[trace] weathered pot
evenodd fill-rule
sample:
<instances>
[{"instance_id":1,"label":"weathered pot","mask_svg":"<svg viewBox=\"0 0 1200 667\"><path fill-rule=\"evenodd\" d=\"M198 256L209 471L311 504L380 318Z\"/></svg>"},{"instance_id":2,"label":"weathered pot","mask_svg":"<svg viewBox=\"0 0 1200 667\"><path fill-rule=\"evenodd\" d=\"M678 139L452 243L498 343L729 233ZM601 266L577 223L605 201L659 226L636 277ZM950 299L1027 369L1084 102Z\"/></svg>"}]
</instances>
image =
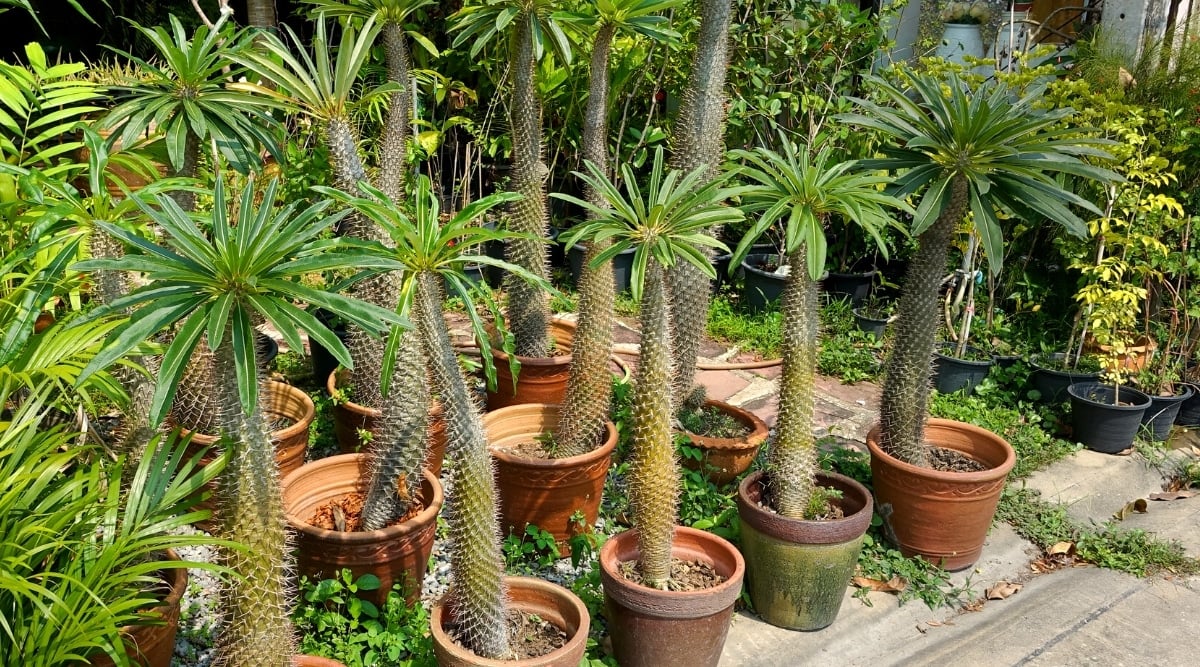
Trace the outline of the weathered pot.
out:
<instances>
[{"instance_id":1,"label":"weathered pot","mask_svg":"<svg viewBox=\"0 0 1200 667\"><path fill-rule=\"evenodd\" d=\"M380 588L367 594L373 602L382 603L395 582L401 584L403 594L411 604L419 598L436 531L436 518L444 500L441 484L430 471L425 471L420 495L426 507L416 516L400 524L373 531L347 532L328 530L309 525L308 520L319 506L348 494L361 491L370 463L364 454L342 454L308 463L285 478L282 483L283 504L288 523L296 533L297 572L316 580L336 577L343 568L349 568L356 577L369 573L380 578Z\"/></svg>"},{"instance_id":2,"label":"weathered pot","mask_svg":"<svg viewBox=\"0 0 1200 667\"><path fill-rule=\"evenodd\" d=\"M765 422L751 412L724 402L706 398L704 407L714 408L733 417L748 428L750 433L739 438L715 438L682 431L690 440L692 445L700 449L703 455L700 461L684 457L682 463L687 468L704 472L708 479L718 485L728 483L747 470L754 460L761 445L767 438L769 431Z\"/></svg>"},{"instance_id":3,"label":"weathered pot","mask_svg":"<svg viewBox=\"0 0 1200 667\"><path fill-rule=\"evenodd\" d=\"M1126 347L1124 352L1119 355L1115 355L1122 369L1136 373L1143 370L1158 348L1157 341L1144 335L1139 337ZM1105 356L1112 355L1113 347L1109 345L1097 343L1093 337L1089 336L1084 339L1083 352Z\"/></svg>"},{"instance_id":4,"label":"weathered pot","mask_svg":"<svg viewBox=\"0 0 1200 667\"><path fill-rule=\"evenodd\" d=\"M564 399L572 356L570 352L575 330L575 323L561 320L551 320L550 332L560 352L557 356L536 358L517 355L516 358L520 365L516 386L509 366L509 355L498 349L492 348L497 380L496 391L487 391L487 407L489 411L516 404L529 403L560 404Z\"/></svg>"},{"instance_id":5,"label":"weathered pot","mask_svg":"<svg viewBox=\"0 0 1200 667\"><path fill-rule=\"evenodd\" d=\"M672 557L680 560L708 563L726 580L714 588L696 591L664 591L639 585L626 579L620 572L621 563L638 560L637 530L628 530L613 536L601 548L600 563L607 618L615 656L621 667L715 667L720 660L735 602L740 594L745 570L745 563L740 553L726 540L704 531L678 526L674 530Z\"/></svg>"},{"instance_id":6,"label":"weathered pot","mask_svg":"<svg viewBox=\"0 0 1200 667\"><path fill-rule=\"evenodd\" d=\"M341 452L347 454L359 452L364 446L359 434L359 430L375 433L378 427L377 423L381 415L380 411L347 400L333 404L333 417L335 437ZM434 399L429 410L429 420L425 467L436 477L440 477L447 443L446 426L442 406ZM336 396L339 379L344 382L344 370L329 374L326 386L329 396Z\"/></svg>"},{"instance_id":7,"label":"weathered pot","mask_svg":"<svg viewBox=\"0 0 1200 667\"><path fill-rule=\"evenodd\" d=\"M1148 427L1152 437L1156 441L1166 441L1169 437L1173 426L1183 404L1194 395L1193 385L1181 384L1179 392L1172 396L1159 396L1151 395L1151 406L1143 413L1142 424Z\"/></svg>"},{"instance_id":8,"label":"weathered pot","mask_svg":"<svg viewBox=\"0 0 1200 667\"><path fill-rule=\"evenodd\" d=\"M556 431L560 413L560 405L522 404L507 407L484 414L483 421L492 457L496 464L496 478L500 496L501 529L523 536L526 524L532 524L554 535L561 556L570 555L569 540L582 529L588 529L596 523L607 473L617 441L616 427L610 422L606 423L603 441L593 450L581 455L559 459L542 459L519 456L501 449L531 441L540 434ZM587 526L581 526L570 519L581 510Z\"/></svg>"},{"instance_id":9,"label":"weathered pot","mask_svg":"<svg viewBox=\"0 0 1200 667\"><path fill-rule=\"evenodd\" d=\"M836 501L845 516L837 520L815 521L788 518L762 507L764 473L760 471L747 476L739 486L738 507L741 524L741 548L746 560L747 589L757 614L770 624L789 629L809 631L827 627L835 620L856 567L864 536L870 524L873 512L872 497L865 487L849 477L834 473L818 473L817 484L842 491L842 498Z\"/></svg>"},{"instance_id":10,"label":"weathered pot","mask_svg":"<svg viewBox=\"0 0 1200 667\"><path fill-rule=\"evenodd\" d=\"M972 566L979 557L1008 473L1016 462L1015 452L1003 438L974 425L943 419L928 419L924 439L932 445L958 451L988 466L988 470L976 472L946 472L915 466L894 458L882 450L879 444L880 425L873 427L867 437L876 505L902 553L909 557L918 555L953 572Z\"/></svg>"},{"instance_id":11,"label":"weathered pot","mask_svg":"<svg viewBox=\"0 0 1200 667\"><path fill-rule=\"evenodd\" d=\"M1131 388L1121 387L1118 394L1112 385L1092 382L1071 384L1068 389L1072 410L1073 435L1075 439L1090 449L1104 453L1115 454L1130 448L1142 423L1142 417L1151 404L1150 396Z\"/></svg>"},{"instance_id":12,"label":"weathered pot","mask_svg":"<svg viewBox=\"0 0 1200 667\"><path fill-rule=\"evenodd\" d=\"M568 637L562 647L546 655L522 660L496 660L479 657L453 640L445 630L445 625L453 622L453 612L441 599L434 605L431 614L431 630L437 664L442 667L578 667L584 655L590 624L590 618L586 607L578 597L563 587L532 577L506 577L510 605L528 614L536 615L562 629Z\"/></svg>"},{"instance_id":13,"label":"weathered pot","mask_svg":"<svg viewBox=\"0 0 1200 667\"><path fill-rule=\"evenodd\" d=\"M292 422L288 427L270 433L275 450L275 460L281 476L286 476L304 464L309 438L309 429L315 418L315 408L312 400L304 391L282 382L269 381L261 397L263 411L268 420L286 419ZM202 465L206 465L219 453L214 446L220 439L216 436L191 432L181 428L181 434L192 436L185 452L191 457L208 447L208 453L200 460ZM217 524L216 514L219 504L216 498L219 483L214 479L206 487L211 493L210 497L199 503L197 507L214 511L212 518L196 523L198 527L211 533Z\"/></svg>"},{"instance_id":14,"label":"weathered pot","mask_svg":"<svg viewBox=\"0 0 1200 667\"><path fill-rule=\"evenodd\" d=\"M132 664L142 667L170 667L179 623L180 601L187 587L188 577L186 568L167 568L161 571L163 579L169 585L169 592L159 605L155 606L150 612L163 622L155 625L127 625L122 631L126 646L126 653L130 658ZM105 654L90 658L90 664L94 667L116 667L109 655ZM179 556L172 550L167 550L165 559L179 561Z\"/></svg>"}]
</instances>

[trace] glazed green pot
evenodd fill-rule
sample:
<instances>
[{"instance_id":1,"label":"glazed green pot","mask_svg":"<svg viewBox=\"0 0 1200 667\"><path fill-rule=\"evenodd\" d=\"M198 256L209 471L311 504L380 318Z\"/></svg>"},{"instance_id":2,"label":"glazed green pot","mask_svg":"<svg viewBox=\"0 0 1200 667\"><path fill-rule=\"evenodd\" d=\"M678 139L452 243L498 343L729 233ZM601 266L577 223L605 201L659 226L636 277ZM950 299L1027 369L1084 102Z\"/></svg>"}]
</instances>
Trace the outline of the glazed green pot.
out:
<instances>
[{"instance_id":1,"label":"glazed green pot","mask_svg":"<svg viewBox=\"0 0 1200 667\"><path fill-rule=\"evenodd\" d=\"M747 590L759 616L772 625L789 629L808 631L823 629L835 620L855 569L865 533L870 524L873 510L872 497L865 487L848 477L834 473L817 474L818 485L839 489L843 495L839 503L844 515L840 520L810 521L785 518L763 507L764 473L756 472L746 477L739 487L738 506L741 523L742 550L746 561Z\"/></svg>"}]
</instances>

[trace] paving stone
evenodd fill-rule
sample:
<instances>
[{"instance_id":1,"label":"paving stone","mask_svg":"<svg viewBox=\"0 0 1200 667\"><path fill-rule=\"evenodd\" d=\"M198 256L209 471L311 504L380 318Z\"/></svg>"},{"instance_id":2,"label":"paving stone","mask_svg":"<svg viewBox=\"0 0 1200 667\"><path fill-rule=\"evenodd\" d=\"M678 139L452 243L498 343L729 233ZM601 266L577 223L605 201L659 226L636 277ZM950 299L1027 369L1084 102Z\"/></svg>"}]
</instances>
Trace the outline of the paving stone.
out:
<instances>
[{"instance_id":1,"label":"paving stone","mask_svg":"<svg viewBox=\"0 0 1200 667\"><path fill-rule=\"evenodd\" d=\"M699 371L696 376L696 381L705 387L708 397L717 400L726 401L751 383L729 371Z\"/></svg>"}]
</instances>

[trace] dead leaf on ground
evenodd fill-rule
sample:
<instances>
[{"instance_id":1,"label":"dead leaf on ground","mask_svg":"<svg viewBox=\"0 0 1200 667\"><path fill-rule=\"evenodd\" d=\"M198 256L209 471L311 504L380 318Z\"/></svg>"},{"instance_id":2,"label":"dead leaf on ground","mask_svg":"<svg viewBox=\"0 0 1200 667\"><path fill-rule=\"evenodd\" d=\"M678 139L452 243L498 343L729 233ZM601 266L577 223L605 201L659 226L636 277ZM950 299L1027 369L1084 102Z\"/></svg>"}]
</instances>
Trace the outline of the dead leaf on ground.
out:
<instances>
[{"instance_id":1,"label":"dead leaf on ground","mask_svg":"<svg viewBox=\"0 0 1200 667\"><path fill-rule=\"evenodd\" d=\"M1192 497L1197 494L1193 491L1181 490L1175 490L1175 491L1151 494L1149 497L1150 500L1161 501L1173 501Z\"/></svg>"},{"instance_id":2,"label":"dead leaf on ground","mask_svg":"<svg viewBox=\"0 0 1200 667\"><path fill-rule=\"evenodd\" d=\"M989 600L1004 600L1018 592L1023 588L1022 584L1003 581L999 581L985 591L985 597Z\"/></svg>"},{"instance_id":3,"label":"dead leaf on ground","mask_svg":"<svg viewBox=\"0 0 1200 667\"><path fill-rule=\"evenodd\" d=\"M1047 554L1052 556L1059 555L1068 555L1073 554L1075 550L1075 546L1073 542L1065 541L1060 541L1051 546L1047 551Z\"/></svg>"},{"instance_id":4,"label":"dead leaf on ground","mask_svg":"<svg viewBox=\"0 0 1200 667\"><path fill-rule=\"evenodd\" d=\"M1140 498L1128 503L1113 515L1113 520L1122 521L1134 513L1146 513L1148 510L1148 502L1144 498Z\"/></svg>"},{"instance_id":5,"label":"dead leaf on ground","mask_svg":"<svg viewBox=\"0 0 1200 667\"><path fill-rule=\"evenodd\" d=\"M965 603L962 607L963 610L969 612L977 612L983 609L986 602L985 598L978 598Z\"/></svg>"},{"instance_id":6,"label":"dead leaf on ground","mask_svg":"<svg viewBox=\"0 0 1200 667\"><path fill-rule=\"evenodd\" d=\"M935 627L950 626L954 625L953 621L949 621L929 620L931 621L926 621L926 625L930 627Z\"/></svg>"},{"instance_id":7,"label":"dead leaf on ground","mask_svg":"<svg viewBox=\"0 0 1200 667\"><path fill-rule=\"evenodd\" d=\"M853 585L876 592L898 593L904 591L907 587L907 581L899 577L894 577L889 580L885 581L860 576L856 576L852 578Z\"/></svg>"}]
</instances>

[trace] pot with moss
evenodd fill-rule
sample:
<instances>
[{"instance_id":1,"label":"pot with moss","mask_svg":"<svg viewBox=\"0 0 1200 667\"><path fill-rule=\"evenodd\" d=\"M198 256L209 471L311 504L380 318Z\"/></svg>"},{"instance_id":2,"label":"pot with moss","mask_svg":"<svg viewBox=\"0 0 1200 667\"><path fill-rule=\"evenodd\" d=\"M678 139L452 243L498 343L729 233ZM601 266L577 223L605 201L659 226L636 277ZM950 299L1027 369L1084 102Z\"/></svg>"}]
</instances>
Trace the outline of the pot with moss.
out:
<instances>
[{"instance_id":1,"label":"pot with moss","mask_svg":"<svg viewBox=\"0 0 1200 667\"><path fill-rule=\"evenodd\" d=\"M905 555L920 555L951 570L969 567L979 556L1007 474L1016 461L1012 447L1000 437L972 425L928 419L929 365L935 350L939 319L938 293L947 264L949 250L969 212L992 271L997 272L1005 253L999 215L1038 215L1059 224L1078 237L1087 236L1087 226L1071 207L1102 215L1096 206L1063 187L1054 175L1062 172L1110 183L1118 176L1080 160L1079 155L1107 158L1089 131L1062 133L1059 127L1072 113L1071 109L1037 109L1039 96L992 80L974 87L954 74L904 73L898 85L876 78L872 82L881 94L879 101L854 100L861 113L839 114L840 121L881 132L885 157L861 161L864 168L896 170L895 191L905 193L923 192L913 218L911 233L917 240L917 249L910 262L898 308L893 349L886 365L879 424L868 437L877 509Z\"/></svg>"},{"instance_id":2,"label":"pot with moss","mask_svg":"<svg viewBox=\"0 0 1200 667\"><path fill-rule=\"evenodd\" d=\"M839 162L832 147L797 146L781 136L782 153L763 148L729 153L747 186L742 205L750 212L763 212L736 250L735 258L747 253L756 237L783 220L790 267L781 297L782 355L779 398L780 408L776 437L769 447L767 468L746 478L739 487L738 502L749 594L757 612L770 624L792 629L817 630L834 622L873 514L871 496L859 483L840 475L820 473L813 429L816 399L815 382L819 346L818 281L826 261L825 227L832 216L840 217L876 238L893 223L887 208L906 208L902 202L879 191L886 178L857 170L852 162Z\"/></svg>"},{"instance_id":3,"label":"pot with moss","mask_svg":"<svg viewBox=\"0 0 1200 667\"><path fill-rule=\"evenodd\" d=\"M687 444L699 450L700 458L684 457L682 461L685 467L703 472L709 480L718 485L726 484L750 468L769 432L766 423L752 412L721 401L707 398L698 411L686 411L680 416L682 432Z\"/></svg>"}]
</instances>

